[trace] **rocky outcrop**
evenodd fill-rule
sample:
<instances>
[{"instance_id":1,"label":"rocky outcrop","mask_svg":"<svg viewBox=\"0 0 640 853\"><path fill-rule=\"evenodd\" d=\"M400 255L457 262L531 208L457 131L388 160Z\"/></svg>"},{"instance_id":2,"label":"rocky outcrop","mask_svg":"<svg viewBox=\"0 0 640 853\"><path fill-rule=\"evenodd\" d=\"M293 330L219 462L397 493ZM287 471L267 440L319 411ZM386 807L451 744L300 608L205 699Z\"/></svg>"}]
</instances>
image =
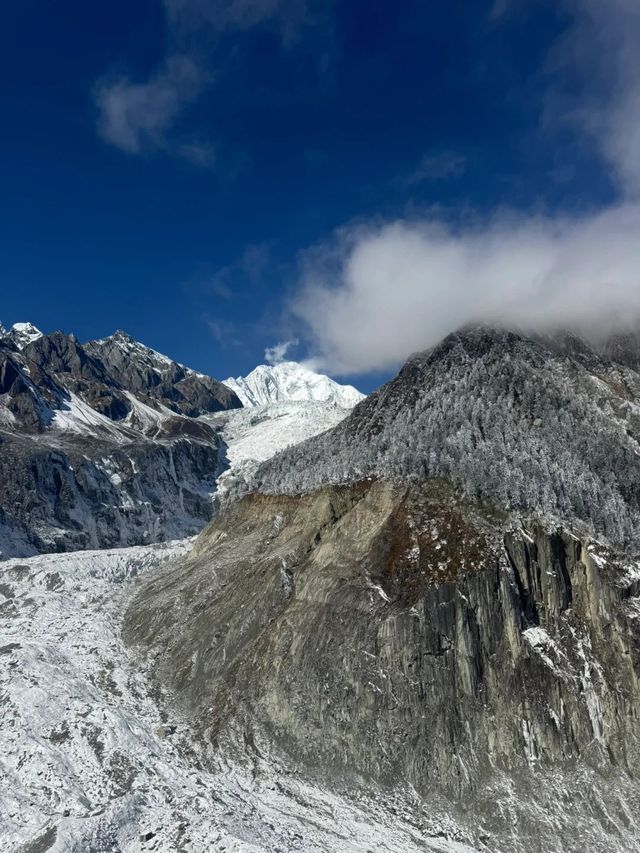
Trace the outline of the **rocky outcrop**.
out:
<instances>
[{"instance_id":1,"label":"rocky outcrop","mask_svg":"<svg viewBox=\"0 0 640 853\"><path fill-rule=\"evenodd\" d=\"M640 570L614 553L559 528L531 520L517 523L500 512L464 500L443 480L408 487L369 481L297 497L251 495L230 508L204 531L186 562L143 583L127 614L126 638L151 656L155 677L171 690L205 741L240 758L273 756L331 786L413 786L430 812L451 814L482 850L506 851L636 850L638 837L633 816L638 806L640 663Z\"/></svg>"},{"instance_id":2,"label":"rocky outcrop","mask_svg":"<svg viewBox=\"0 0 640 853\"><path fill-rule=\"evenodd\" d=\"M149 543L185 537L198 533L211 517L222 448L220 441L213 432L209 440L183 436L153 441L141 439L120 445L105 441L77 437L71 442L59 442L54 445L35 443L26 437L0 435L0 477L2 501L0 507L0 554L3 558L52 551L68 551Z\"/></svg>"},{"instance_id":3,"label":"rocky outcrop","mask_svg":"<svg viewBox=\"0 0 640 853\"><path fill-rule=\"evenodd\" d=\"M120 385L136 395L140 395L151 403L158 402L175 412L190 417L195 417L202 414L237 408L243 406L236 394L224 384L177 363L136 341L129 334L119 331L112 336L85 344L86 351L100 361L111 378Z\"/></svg>"}]
</instances>

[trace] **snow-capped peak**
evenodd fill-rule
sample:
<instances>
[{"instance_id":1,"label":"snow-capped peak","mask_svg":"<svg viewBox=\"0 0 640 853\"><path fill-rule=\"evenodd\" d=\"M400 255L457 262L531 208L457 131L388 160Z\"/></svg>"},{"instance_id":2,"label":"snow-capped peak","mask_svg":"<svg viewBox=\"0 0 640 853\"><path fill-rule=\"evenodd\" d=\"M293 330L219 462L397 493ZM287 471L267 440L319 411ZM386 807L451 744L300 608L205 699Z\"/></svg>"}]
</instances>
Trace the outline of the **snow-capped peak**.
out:
<instances>
[{"instance_id":1,"label":"snow-capped peak","mask_svg":"<svg viewBox=\"0 0 640 853\"><path fill-rule=\"evenodd\" d=\"M28 344L41 337L44 334L31 323L27 322L14 323L10 330L5 335L11 338L14 344L20 349L24 348Z\"/></svg>"},{"instance_id":2,"label":"snow-capped peak","mask_svg":"<svg viewBox=\"0 0 640 853\"><path fill-rule=\"evenodd\" d=\"M245 377L229 378L223 383L237 394L244 406L257 406L275 402L298 401L308 401L329 403L345 408L352 408L365 396L352 386L339 384L327 376L316 373L303 365L292 361L284 361L273 365L259 365Z\"/></svg>"}]
</instances>

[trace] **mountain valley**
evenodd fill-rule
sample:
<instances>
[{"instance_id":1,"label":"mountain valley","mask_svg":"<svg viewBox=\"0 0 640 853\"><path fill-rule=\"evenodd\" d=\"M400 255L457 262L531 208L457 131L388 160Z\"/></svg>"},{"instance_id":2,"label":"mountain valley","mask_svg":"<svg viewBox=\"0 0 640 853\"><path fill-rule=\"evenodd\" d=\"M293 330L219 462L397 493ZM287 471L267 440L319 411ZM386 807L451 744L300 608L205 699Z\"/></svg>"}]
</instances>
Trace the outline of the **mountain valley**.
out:
<instances>
[{"instance_id":1,"label":"mountain valley","mask_svg":"<svg viewBox=\"0 0 640 853\"><path fill-rule=\"evenodd\" d=\"M114 502L130 493L123 456L137 446L173 457L173 478L148 518L165 513L155 538L177 540L132 546L122 532L109 549L32 556L38 545L25 513L22 538L5 526L4 540L20 553L1 563L4 785L0 813L17 850L45 850L434 851L441 853L569 853L637 850L640 750L637 709L640 698L640 376L636 371L633 337L599 347L567 333L543 336L485 326L465 328L409 359L396 378L351 408L339 406L333 386L286 367L287 382L263 384L268 400L243 398L190 374L131 340L81 346L20 326L21 340L0 346L5 368L2 464L9 465L2 507L47 506L59 520L64 490L38 504L41 483L18 479L37 447L78 468L78 457L119 460L110 474ZM184 519L199 487L208 513ZM85 532L89 515L112 527L90 505L85 516L68 515ZM203 458L176 465L181 441ZM148 466L149 489L163 478ZM25 359L37 344L42 364ZM13 448L26 447L20 467ZM81 540L82 548L110 540Z\"/></svg>"},{"instance_id":2,"label":"mountain valley","mask_svg":"<svg viewBox=\"0 0 640 853\"><path fill-rule=\"evenodd\" d=\"M212 517L219 476L229 467L225 422L235 436L232 417L215 417L221 412L244 414L241 401L226 385L178 364L120 332L102 340L80 344L74 336L57 332L44 336L30 323L19 323L0 337L0 556L24 556L41 552L135 545L195 535ZM261 461L293 441L304 439L338 422L348 411L332 402L313 401L310 407L289 400L283 389L280 406L289 405L289 431L279 430L244 452L243 465L255 458ZM243 419L243 436L256 424L284 414L264 407ZM322 379L300 367L306 381L311 377L322 386Z\"/></svg>"}]
</instances>

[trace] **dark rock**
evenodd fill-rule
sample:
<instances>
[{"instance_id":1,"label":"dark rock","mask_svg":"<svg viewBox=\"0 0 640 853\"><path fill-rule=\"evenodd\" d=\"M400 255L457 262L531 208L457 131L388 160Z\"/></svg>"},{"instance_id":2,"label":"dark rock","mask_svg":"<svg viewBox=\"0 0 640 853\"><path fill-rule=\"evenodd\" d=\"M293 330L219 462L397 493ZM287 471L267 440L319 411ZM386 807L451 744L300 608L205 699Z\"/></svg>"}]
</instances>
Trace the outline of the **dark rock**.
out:
<instances>
[{"instance_id":1,"label":"dark rock","mask_svg":"<svg viewBox=\"0 0 640 853\"><path fill-rule=\"evenodd\" d=\"M55 845L57 838L57 828L52 826L36 838L18 848L18 853L45 853Z\"/></svg>"},{"instance_id":2,"label":"dark rock","mask_svg":"<svg viewBox=\"0 0 640 853\"><path fill-rule=\"evenodd\" d=\"M53 551L140 544L197 533L212 516L216 477L226 460L217 429L192 418L213 411L241 406L235 394L219 382L173 362L122 333L83 345L72 335L56 332L35 338L20 348L10 334L0 338L0 556L28 555L38 551Z\"/></svg>"}]
</instances>

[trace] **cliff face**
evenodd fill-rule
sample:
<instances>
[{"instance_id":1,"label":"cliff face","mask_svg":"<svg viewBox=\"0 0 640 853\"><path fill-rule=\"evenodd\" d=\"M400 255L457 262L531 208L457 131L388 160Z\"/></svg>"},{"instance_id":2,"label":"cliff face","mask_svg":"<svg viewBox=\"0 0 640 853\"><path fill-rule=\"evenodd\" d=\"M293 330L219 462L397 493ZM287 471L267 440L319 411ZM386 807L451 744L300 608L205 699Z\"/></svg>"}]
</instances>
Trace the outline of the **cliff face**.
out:
<instances>
[{"instance_id":1,"label":"cliff face","mask_svg":"<svg viewBox=\"0 0 640 853\"><path fill-rule=\"evenodd\" d=\"M155 678L171 689L205 741L240 758L274 756L329 785L415 787L431 811L451 814L481 850L506 851L635 850L640 752L638 741L640 573L636 565L567 531L531 521L515 524L500 513L462 500L443 480L406 487L368 481L344 487L330 487L302 497L248 496L211 523L184 564L164 572L142 585L128 612L125 636L153 659Z\"/></svg>"},{"instance_id":2,"label":"cliff face","mask_svg":"<svg viewBox=\"0 0 640 853\"><path fill-rule=\"evenodd\" d=\"M18 436L0 436L0 557L23 556L38 553L150 543L197 534L213 515L212 496L216 489L216 478L220 468L221 442L212 430L209 441L182 437L160 441L150 441L140 438L121 444L92 438L44 444Z\"/></svg>"}]
</instances>

